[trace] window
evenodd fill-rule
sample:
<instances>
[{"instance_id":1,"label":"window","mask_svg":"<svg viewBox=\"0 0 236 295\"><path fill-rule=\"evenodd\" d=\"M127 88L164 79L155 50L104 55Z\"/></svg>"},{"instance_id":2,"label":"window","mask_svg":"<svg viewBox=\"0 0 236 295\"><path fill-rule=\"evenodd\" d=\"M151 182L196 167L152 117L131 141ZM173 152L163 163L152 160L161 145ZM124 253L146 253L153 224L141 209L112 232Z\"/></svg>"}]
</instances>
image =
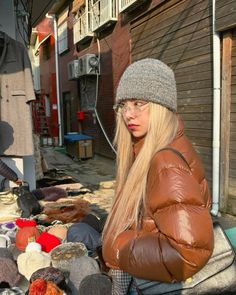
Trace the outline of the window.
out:
<instances>
[{"instance_id":1,"label":"window","mask_svg":"<svg viewBox=\"0 0 236 295\"><path fill-rule=\"evenodd\" d=\"M67 50L68 48L68 36L67 25L67 21L66 21L58 27L58 48L59 54L60 54Z\"/></svg>"},{"instance_id":2,"label":"window","mask_svg":"<svg viewBox=\"0 0 236 295\"><path fill-rule=\"evenodd\" d=\"M68 29L67 24L69 8L67 6L67 8L63 10L60 14L58 18L58 48L59 54L63 53L64 52L68 49Z\"/></svg>"}]
</instances>

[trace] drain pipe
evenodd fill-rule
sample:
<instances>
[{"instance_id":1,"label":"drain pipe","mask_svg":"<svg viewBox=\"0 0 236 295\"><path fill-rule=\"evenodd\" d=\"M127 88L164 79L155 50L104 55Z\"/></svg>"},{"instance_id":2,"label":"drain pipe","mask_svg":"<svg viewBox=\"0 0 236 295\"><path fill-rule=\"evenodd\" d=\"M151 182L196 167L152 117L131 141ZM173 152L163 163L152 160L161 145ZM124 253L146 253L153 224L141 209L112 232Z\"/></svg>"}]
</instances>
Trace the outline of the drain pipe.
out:
<instances>
[{"instance_id":1,"label":"drain pipe","mask_svg":"<svg viewBox=\"0 0 236 295\"><path fill-rule=\"evenodd\" d=\"M57 23L56 16L54 15L52 15L53 19L54 27L55 48L55 59L56 77L56 85L57 99L58 123L59 135L58 142L59 146L62 146L62 129L61 110L61 100L60 87L59 68L58 48L58 38Z\"/></svg>"},{"instance_id":2,"label":"drain pipe","mask_svg":"<svg viewBox=\"0 0 236 295\"><path fill-rule=\"evenodd\" d=\"M220 55L220 38L219 34L215 29L215 0L212 0L212 13L213 47L213 156L212 163L213 161L212 168L212 202L211 215L217 216L219 212L219 187L220 165L220 102L220 96L221 92L220 89L221 83L220 78L221 74Z\"/></svg>"}]
</instances>

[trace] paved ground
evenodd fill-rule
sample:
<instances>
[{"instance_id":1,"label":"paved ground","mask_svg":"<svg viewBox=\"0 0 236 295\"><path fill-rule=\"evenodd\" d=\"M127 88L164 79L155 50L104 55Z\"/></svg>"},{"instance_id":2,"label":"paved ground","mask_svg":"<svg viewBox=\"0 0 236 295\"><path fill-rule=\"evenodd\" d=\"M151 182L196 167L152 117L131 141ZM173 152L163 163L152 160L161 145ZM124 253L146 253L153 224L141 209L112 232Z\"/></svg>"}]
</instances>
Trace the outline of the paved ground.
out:
<instances>
[{"instance_id":1,"label":"paved ground","mask_svg":"<svg viewBox=\"0 0 236 295\"><path fill-rule=\"evenodd\" d=\"M51 147L43 148L42 150L44 158L45 159L49 169L58 169L78 182L89 191L80 197L90 201L92 210L99 216L101 216L108 213L111 205L112 198L114 193L115 165L115 161L110 159L95 155L94 158L86 160L79 160L73 159L63 153L57 151ZM225 215L221 215L213 219L220 221L224 229L229 230L230 238L235 248L236 246L236 216L232 216L227 214Z\"/></svg>"},{"instance_id":2,"label":"paved ground","mask_svg":"<svg viewBox=\"0 0 236 295\"><path fill-rule=\"evenodd\" d=\"M91 203L91 208L95 213L101 217L102 215L107 214L110 209L112 200L114 193L115 165L115 161L107 158L95 155L92 159L83 160L73 159L65 154L57 151L51 147L44 148L42 150L44 159L45 159L49 169L57 169L62 172L70 176L76 181L82 185L88 192L84 194L81 194L81 198L85 199Z\"/></svg>"}]
</instances>

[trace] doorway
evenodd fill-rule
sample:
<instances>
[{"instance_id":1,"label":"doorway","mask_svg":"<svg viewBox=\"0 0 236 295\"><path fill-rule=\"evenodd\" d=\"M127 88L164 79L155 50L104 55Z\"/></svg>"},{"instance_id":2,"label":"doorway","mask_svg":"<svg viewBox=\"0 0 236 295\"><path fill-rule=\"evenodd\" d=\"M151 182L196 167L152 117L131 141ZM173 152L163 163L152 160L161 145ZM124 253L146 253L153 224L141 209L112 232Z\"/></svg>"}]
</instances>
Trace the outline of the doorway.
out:
<instances>
[{"instance_id":1,"label":"doorway","mask_svg":"<svg viewBox=\"0 0 236 295\"><path fill-rule=\"evenodd\" d=\"M63 114L64 130L64 134L71 132L71 121L72 123L71 116L71 96L70 92L66 92L64 93L63 94Z\"/></svg>"}]
</instances>

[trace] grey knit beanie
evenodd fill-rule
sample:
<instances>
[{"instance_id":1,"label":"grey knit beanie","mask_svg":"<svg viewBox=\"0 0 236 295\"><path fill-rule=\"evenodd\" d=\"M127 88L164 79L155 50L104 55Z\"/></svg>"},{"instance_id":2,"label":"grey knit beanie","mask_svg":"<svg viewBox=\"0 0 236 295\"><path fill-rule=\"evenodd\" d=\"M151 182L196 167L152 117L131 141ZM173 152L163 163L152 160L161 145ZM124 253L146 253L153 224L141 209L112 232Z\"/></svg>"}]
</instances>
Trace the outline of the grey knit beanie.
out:
<instances>
[{"instance_id":1,"label":"grey knit beanie","mask_svg":"<svg viewBox=\"0 0 236 295\"><path fill-rule=\"evenodd\" d=\"M174 73L168 66L159 60L150 58L147 58L140 60L133 63L127 67L122 76L118 85L116 96L116 103L119 103L124 100L129 99L140 99L160 104L160 105L164 106L174 112L178 111L177 110L177 98L176 83Z\"/></svg>"}]
</instances>

